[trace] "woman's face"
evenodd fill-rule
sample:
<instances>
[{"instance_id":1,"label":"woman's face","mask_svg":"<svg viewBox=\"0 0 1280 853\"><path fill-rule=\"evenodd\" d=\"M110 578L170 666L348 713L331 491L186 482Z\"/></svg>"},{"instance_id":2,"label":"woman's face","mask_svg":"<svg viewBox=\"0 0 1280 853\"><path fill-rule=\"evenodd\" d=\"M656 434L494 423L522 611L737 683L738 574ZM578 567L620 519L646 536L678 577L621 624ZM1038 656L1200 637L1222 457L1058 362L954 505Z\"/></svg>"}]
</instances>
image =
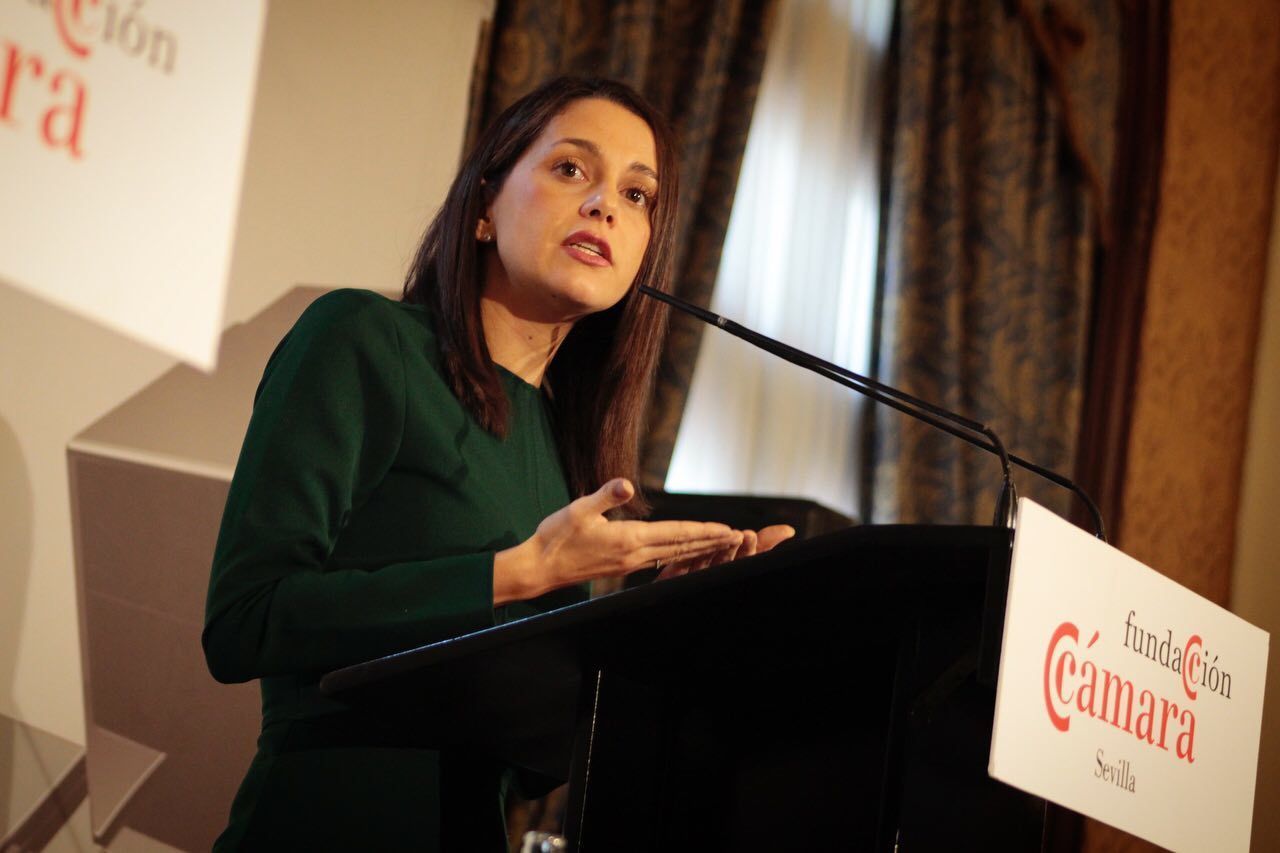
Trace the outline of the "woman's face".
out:
<instances>
[{"instance_id":1,"label":"woman's face","mask_svg":"<svg viewBox=\"0 0 1280 853\"><path fill-rule=\"evenodd\" d=\"M552 322L570 321L615 305L630 288L650 240L650 208L658 188L654 135L644 120L612 101L592 98L574 101L556 115L513 167L477 227L477 240L490 234L496 250L486 254L484 295L501 302L522 318Z\"/></svg>"}]
</instances>

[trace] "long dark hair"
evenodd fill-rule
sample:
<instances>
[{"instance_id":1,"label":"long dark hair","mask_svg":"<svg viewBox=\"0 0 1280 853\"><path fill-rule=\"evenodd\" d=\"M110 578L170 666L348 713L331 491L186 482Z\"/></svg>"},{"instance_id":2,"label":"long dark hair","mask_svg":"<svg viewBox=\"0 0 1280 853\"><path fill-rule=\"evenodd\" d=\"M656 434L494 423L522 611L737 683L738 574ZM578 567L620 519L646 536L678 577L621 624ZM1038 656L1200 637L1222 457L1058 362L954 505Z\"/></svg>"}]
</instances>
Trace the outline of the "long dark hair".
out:
<instances>
[{"instance_id":1,"label":"long dark hair","mask_svg":"<svg viewBox=\"0 0 1280 853\"><path fill-rule=\"evenodd\" d=\"M627 476L639 487L639 437L665 330L663 306L639 293L634 285L641 283L669 292L678 187L676 156L671 134L662 116L639 94L621 82L595 78L562 77L547 82L510 106L487 128L466 156L441 208L427 230L406 277L403 301L431 306L438 316L438 332L447 378L454 393L481 426L498 437L506 434L509 406L485 340L480 315L483 270L475 226L513 167L551 120L573 102L590 98L604 98L629 110L647 123L655 139L659 188L649 212L651 236L631 290L616 306L576 321L547 370L561 458L572 495L579 496L594 490L613 476ZM627 509L636 515L648 509L640 491Z\"/></svg>"}]
</instances>

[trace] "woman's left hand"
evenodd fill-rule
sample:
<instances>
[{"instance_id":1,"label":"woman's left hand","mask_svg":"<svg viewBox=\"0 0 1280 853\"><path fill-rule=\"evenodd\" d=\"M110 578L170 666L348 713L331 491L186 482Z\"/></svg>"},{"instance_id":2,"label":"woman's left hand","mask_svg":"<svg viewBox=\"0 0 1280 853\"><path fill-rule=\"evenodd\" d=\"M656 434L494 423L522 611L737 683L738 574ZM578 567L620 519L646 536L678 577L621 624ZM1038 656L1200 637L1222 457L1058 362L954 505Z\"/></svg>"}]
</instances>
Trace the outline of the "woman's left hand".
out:
<instances>
[{"instance_id":1,"label":"woman's left hand","mask_svg":"<svg viewBox=\"0 0 1280 853\"><path fill-rule=\"evenodd\" d=\"M709 555L676 561L663 567L656 579L663 580L734 560L744 558L769 551L778 544L795 535L795 530L789 525L771 525L758 531L748 530L741 531L743 535L742 543L735 548L727 548Z\"/></svg>"}]
</instances>

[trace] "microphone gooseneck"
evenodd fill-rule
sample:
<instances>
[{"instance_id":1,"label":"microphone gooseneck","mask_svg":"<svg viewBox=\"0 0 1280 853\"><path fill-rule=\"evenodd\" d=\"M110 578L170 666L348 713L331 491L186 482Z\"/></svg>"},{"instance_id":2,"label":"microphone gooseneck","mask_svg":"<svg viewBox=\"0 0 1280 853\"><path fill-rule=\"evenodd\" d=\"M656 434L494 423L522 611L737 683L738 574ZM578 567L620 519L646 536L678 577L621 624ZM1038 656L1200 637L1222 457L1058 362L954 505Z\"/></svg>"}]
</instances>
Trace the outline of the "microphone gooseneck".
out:
<instances>
[{"instance_id":1,"label":"microphone gooseneck","mask_svg":"<svg viewBox=\"0 0 1280 853\"><path fill-rule=\"evenodd\" d=\"M986 425L754 331L722 316L646 285L638 285L642 293L716 327L784 360L818 374L996 455L1001 462L1003 481L995 515L995 525L1011 527L1016 501L1016 493L1010 465L1016 465L1073 492L1084 504L1092 517L1097 538L1106 541L1105 527L1099 508L1084 490L1065 476L1007 452L1000 438Z\"/></svg>"}]
</instances>

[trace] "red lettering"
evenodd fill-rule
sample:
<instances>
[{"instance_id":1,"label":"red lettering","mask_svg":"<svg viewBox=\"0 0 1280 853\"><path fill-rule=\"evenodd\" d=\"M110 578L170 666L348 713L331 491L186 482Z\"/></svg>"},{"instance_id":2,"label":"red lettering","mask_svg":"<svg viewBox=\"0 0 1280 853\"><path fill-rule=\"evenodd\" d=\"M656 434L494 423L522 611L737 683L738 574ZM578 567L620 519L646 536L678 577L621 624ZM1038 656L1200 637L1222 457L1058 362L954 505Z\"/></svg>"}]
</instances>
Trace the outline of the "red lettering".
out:
<instances>
[{"instance_id":1,"label":"red lettering","mask_svg":"<svg viewBox=\"0 0 1280 853\"><path fill-rule=\"evenodd\" d=\"M1107 716L1112 725L1123 729L1127 732L1131 732L1132 712L1134 686L1132 682L1108 671L1104 670L1104 677L1102 697L1102 714ZM1122 706L1124 711L1124 724L1119 723Z\"/></svg>"},{"instance_id":2,"label":"red lettering","mask_svg":"<svg viewBox=\"0 0 1280 853\"><path fill-rule=\"evenodd\" d=\"M58 34L65 47L76 57L86 58L90 51L86 40L95 34L96 28L84 19L84 11L89 6L98 6L101 0L53 0L53 16Z\"/></svg>"},{"instance_id":3,"label":"red lettering","mask_svg":"<svg viewBox=\"0 0 1280 853\"><path fill-rule=\"evenodd\" d=\"M1194 763L1193 746L1194 748L1195 717L1190 708L1183 710L1180 720L1185 729L1178 737L1176 747L1176 753L1179 758L1184 758L1190 763Z\"/></svg>"},{"instance_id":4,"label":"red lettering","mask_svg":"<svg viewBox=\"0 0 1280 853\"><path fill-rule=\"evenodd\" d=\"M1176 703L1172 703L1162 697L1162 718L1158 745L1163 749L1168 750L1167 743L1167 728L1169 719L1172 715L1177 720L1179 712Z\"/></svg>"},{"instance_id":5,"label":"red lettering","mask_svg":"<svg viewBox=\"0 0 1280 853\"><path fill-rule=\"evenodd\" d=\"M1183 655L1182 680L1184 690L1190 699L1195 700L1197 696L1194 686L1199 680L1193 669L1198 668L1203 662L1199 649L1202 645L1201 637L1196 633L1188 639Z\"/></svg>"},{"instance_id":6,"label":"red lettering","mask_svg":"<svg viewBox=\"0 0 1280 853\"><path fill-rule=\"evenodd\" d=\"M1045 660L1043 675L1043 686L1046 709L1051 722L1059 731L1069 731L1070 720L1056 711L1053 700L1055 692L1062 704L1070 704L1070 696L1063 696L1064 667L1070 663L1070 674L1075 675L1074 658L1068 650L1058 660L1057 667L1052 666L1058 644L1066 637L1077 643L1079 638L1076 626L1069 622L1063 622L1055 631L1050 640Z\"/></svg>"},{"instance_id":7,"label":"red lettering","mask_svg":"<svg viewBox=\"0 0 1280 853\"><path fill-rule=\"evenodd\" d=\"M1144 739L1150 744L1155 743L1153 734L1154 726L1155 700L1154 694L1149 690L1143 689L1139 696L1139 712L1136 723L1136 729L1135 733L1138 738Z\"/></svg>"},{"instance_id":8,"label":"red lettering","mask_svg":"<svg viewBox=\"0 0 1280 853\"><path fill-rule=\"evenodd\" d=\"M52 82L52 88L55 93L61 89L64 79L74 89L71 104L50 107L46 112L42 124L43 138L50 147L66 147L74 158L81 158L80 138L86 98L86 90L84 84L70 72L63 70L55 75ZM56 135L57 124L61 124L63 132L60 136Z\"/></svg>"},{"instance_id":9,"label":"red lettering","mask_svg":"<svg viewBox=\"0 0 1280 853\"><path fill-rule=\"evenodd\" d=\"M30 76L36 78L43 74L43 64L39 57L32 55L24 58L17 44L6 41L4 44L6 56L4 66L3 85L0 89L0 121L15 124L11 113L17 86L17 82L25 63L30 70Z\"/></svg>"},{"instance_id":10,"label":"red lettering","mask_svg":"<svg viewBox=\"0 0 1280 853\"><path fill-rule=\"evenodd\" d=\"M1077 707L1082 713L1086 713L1093 717L1097 715L1094 709L1094 701L1096 692L1097 666L1091 661L1086 660L1081 666L1080 672L1083 683L1079 688L1077 695Z\"/></svg>"},{"instance_id":11,"label":"red lettering","mask_svg":"<svg viewBox=\"0 0 1280 853\"><path fill-rule=\"evenodd\" d=\"M1063 622L1054 630L1049 642L1043 668L1043 698L1051 724L1061 732L1069 731L1072 714L1077 711L1168 752L1172 739L1177 758L1194 764L1195 715L1190 707L1183 708L1148 689L1140 689L1130 680L1099 665L1088 657L1088 650L1099 640L1100 632L1094 631L1084 651L1079 648L1079 628L1073 622ZM1192 636L1186 647L1184 683L1193 699L1195 694L1188 687L1196 682L1206 666L1199 636ZM1157 700L1161 706L1157 725ZM1173 647L1175 656L1181 650Z\"/></svg>"}]
</instances>

